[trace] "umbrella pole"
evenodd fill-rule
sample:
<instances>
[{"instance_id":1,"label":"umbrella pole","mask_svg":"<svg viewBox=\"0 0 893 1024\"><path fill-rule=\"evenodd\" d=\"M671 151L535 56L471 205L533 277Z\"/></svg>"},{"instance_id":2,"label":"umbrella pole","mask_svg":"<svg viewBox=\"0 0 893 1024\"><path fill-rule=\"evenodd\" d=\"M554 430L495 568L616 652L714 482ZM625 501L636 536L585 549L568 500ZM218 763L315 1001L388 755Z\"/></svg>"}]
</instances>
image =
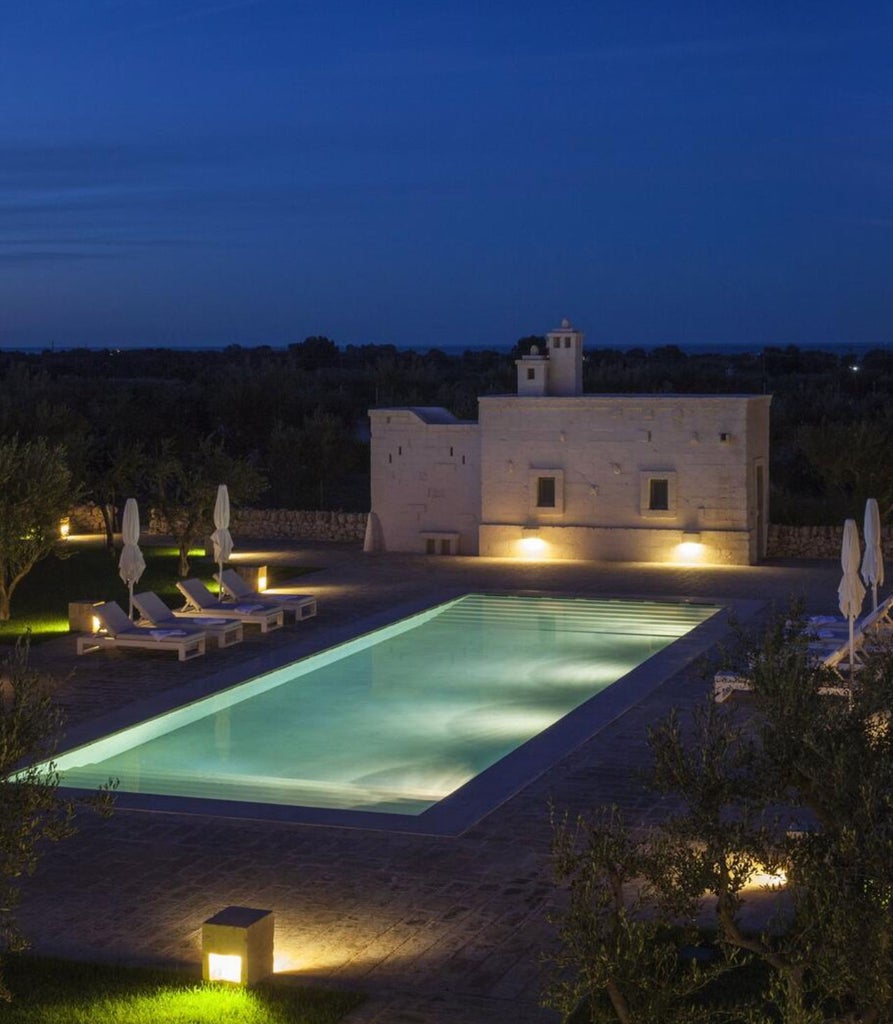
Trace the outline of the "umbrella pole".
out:
<instances>
[{"instance_id":1,"label":"umbrella pole","mask_svg":"<svg viewBox=\"0 0 893 1024\"><path fill-rule=\"evenodd\" d=\"M222 601L224 598L224 589L222 581L223 564L222 560L218 562L218 573L219 595L219 599Z\"/></svg>"},{"instance_id":2,"label":"umbrella pole","mask_svg":"<svg viewBox=\"0 0 893 1024\"><path fill-rule=\"evenodd\" d=\"M133 620L133 588L134 584L133 580L128 580L129 598L129 610L128 614L130 619Z\"/></svg>"},{"instance_id":3,"label":"umbrella pole","mask_svg":"<svg viewBox=\"0 0 893 1024\"><path fill-rule=\"evenodd\" d=\"M849 662L851 686L852 687L854 676L854 619L851 615L849 618Z\"/></svg>"}]
</instances>

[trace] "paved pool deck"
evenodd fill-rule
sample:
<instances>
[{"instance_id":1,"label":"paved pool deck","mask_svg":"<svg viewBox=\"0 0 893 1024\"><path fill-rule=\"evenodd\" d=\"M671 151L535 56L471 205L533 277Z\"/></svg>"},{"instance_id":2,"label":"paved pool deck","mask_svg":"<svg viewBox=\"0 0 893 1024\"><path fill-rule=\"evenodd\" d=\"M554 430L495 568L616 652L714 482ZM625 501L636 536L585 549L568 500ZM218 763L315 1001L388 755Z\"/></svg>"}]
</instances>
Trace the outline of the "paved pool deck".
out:
<instances>
[{"instance_id":1,"label":"paved pool deck","mask_svg":"<svg viewBox=\"0 0 893 1024\"><path fill-rule=\"evenodd\" d=\"M347 1018L347 1024L547 1024L558 1017L539 1006L542 987L541 954L554 940L548 914L556 899L549 867L549 801L573 815L603 803L618 803L632 821L647 824L663 811L639 780L648 759L646 729L673 707L688 711L710 693L710 679L695 662L646 687L638 702L459 835L434 835L118 809L109 820L82 813L77 836L47 851L35 875L26 881L18 921L38 952L81 959L180 966L199 976L201 923L226 905L272 908L276 916L277 967L303 982L362 990L369 999ZM298 543L250 545L242 540L236 555L250 561L314 567L290 589L318 596L319 616L264 637L251 631L241 646L180 664L171 656L106 651L76 658L74 635L41 645L33 651L34 664L54 673L72 738L95 730L98 723L130 720L138 709L176 705L185 693L213 690L262 669L318 651L345 637L460 592L488 589L620 597L688 598L741 602L753 621L799 596L810 613L834 612L840 571L836 561L771 563L749 568L710 568L578 562L524 562L456 557L363 554L358 545Z\"/></svg>"}]
</instances>

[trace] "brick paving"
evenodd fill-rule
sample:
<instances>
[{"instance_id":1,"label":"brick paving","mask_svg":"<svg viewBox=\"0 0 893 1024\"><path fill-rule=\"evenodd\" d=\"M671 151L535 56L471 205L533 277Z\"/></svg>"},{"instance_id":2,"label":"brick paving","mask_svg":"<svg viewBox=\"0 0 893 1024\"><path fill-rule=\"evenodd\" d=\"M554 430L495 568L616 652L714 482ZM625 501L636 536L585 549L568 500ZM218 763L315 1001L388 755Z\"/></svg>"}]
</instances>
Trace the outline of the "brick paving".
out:
<instances>
[{"instance_id":1,"label":"brick paving","mask_svg":"<svg viewBox=\"0 0 893 1024\"><path fill-rule=\"evenodd\" d=\"M348 1024L509 1024L545 1024L558 1018L540 1007L540 956L553 940L547 916L555 895L550 882L548 802L573 813L614 801L633 819L647 823L662 811L638 779L647 759L646 728L672 707L691 708L711 686L697 666L688 666L458 837L120 810L108 820L82 813L77 836L47 851L37 872L26 884L18 920L38 952L88 960L177 965L199 975L201 922L226 905L239 904L272 909L276 915L277 968L304 982L362 990L369 999L348 1017ZM105 651L76 659L73 635L36 647L33 660L58 678L57 693L73 730L90 727L99 717L126 716L147 700L169 705L185 692L218 688L235 675L254 675L259 666L307 655L356 630L442 596L481 588L548 591L589 595L748 599L785 605L791 596L803 596L811 613L834 610L839 572L836 562L776 563L750 568L699 568L581 563L526 563L464 558L364 555L357 546L311 544L277 548L256 546L256 560L318 567L293 588L319 596L319 617L266 636L250 635L242 646L184 663L166 657Z\"/></svg>"}]
</instances>

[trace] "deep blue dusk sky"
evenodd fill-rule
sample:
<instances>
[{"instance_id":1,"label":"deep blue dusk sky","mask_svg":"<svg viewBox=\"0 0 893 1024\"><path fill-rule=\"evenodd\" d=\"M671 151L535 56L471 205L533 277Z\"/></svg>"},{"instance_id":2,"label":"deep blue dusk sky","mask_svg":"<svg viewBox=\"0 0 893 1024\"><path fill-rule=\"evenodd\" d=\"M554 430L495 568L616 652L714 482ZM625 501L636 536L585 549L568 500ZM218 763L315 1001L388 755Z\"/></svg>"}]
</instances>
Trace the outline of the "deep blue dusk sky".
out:
<instances>
[{"instance_id":1,"label":"deep blue dusk sky","mask_svg":"<svg viewBox=\"0 0 893 1024\"><path fill-rule=\"evenodd\" d=\"M322 333L340 343L509 348L521 335L545 332L566 315L585 331L589 345L889 343L893 334L893 31L889 5L816 0L712 3L585 0L369 3L352 0L32 0L4 5L0 36L0 346L285 344Z\"/></svg>"}]
</instances>

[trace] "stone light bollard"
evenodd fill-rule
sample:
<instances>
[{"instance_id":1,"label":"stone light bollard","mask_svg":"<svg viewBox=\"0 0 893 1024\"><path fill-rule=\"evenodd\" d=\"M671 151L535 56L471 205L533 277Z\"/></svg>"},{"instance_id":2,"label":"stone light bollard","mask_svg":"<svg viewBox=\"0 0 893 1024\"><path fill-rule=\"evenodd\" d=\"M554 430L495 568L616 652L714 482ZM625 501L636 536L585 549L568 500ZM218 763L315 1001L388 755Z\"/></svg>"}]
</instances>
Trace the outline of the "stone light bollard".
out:
<instances>
[{"instance_id":1,"label":"stone light bollard","mask_svg":"<svg viewBox=\"0 0 893 1024\"><path fill-rule=\"evenodd\" d=\"M202 924L202 973L204 981L224 981L247 986L253 985L272 974L274 965L273 949L274 931L273 911L235 906L231 906L222 910Z\"/></svg>"}]
</instances>

